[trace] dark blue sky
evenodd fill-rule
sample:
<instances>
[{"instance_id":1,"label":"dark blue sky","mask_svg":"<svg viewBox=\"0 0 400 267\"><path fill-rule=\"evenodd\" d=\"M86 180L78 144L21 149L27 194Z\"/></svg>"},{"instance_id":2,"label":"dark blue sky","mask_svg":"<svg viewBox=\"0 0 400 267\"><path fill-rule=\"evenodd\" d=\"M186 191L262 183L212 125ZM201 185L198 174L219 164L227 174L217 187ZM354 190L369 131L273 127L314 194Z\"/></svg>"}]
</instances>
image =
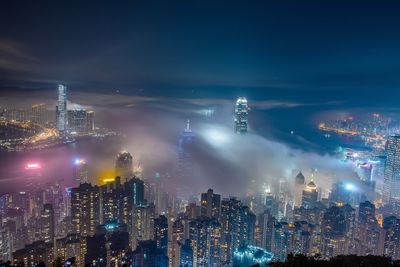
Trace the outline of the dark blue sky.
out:
<instances>
[{"instance_id":1,"label":"dark blue sky","mask_svg":"<svg viewBox=\"0 0 400 267\"><path fill-rule=\"evenodd\" d=\"M393 99L392 91L397 91L400 85L400 1L269 1L108 1L2 1L0 13L0 87L4 89L54 88L56 82L64 82L75 90L112 92L118 89L124 94L175 95L189 97L222 96L245 93L263 98L293 97L311 101L323 98L330 100L357 99L361 101ZM381 96L376 98L377 91Z\"/></svg>"}]
</instances>

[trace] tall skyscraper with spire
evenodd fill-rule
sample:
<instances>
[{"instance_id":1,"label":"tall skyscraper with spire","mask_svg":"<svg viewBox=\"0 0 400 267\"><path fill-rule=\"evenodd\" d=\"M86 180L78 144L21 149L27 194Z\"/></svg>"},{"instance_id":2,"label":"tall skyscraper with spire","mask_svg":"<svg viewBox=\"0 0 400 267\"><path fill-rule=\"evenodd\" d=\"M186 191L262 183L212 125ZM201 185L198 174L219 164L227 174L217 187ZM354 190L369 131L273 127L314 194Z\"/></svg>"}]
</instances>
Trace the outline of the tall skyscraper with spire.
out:
<instances>
[{"instance_id":1,"label":"tall skyscraper with spire","mask_svg":"<svg viewBox=\"0 0 400 267\"><path fill-rule=\"evenodd\" d=\"M58 99L56 109L56 121L57 129L61 132L62 132L66 131L67 127L67 88L65 85L59 84L58 87Z\"/></svg>"},{"instance_id":2,"label":"tall skyscraper with spire","mask_svg":"<svg viewBox=\"0 0 400 267\"><path fill-rule=\"evenodd\" d=\"M235 108L234 129L236 133L241 134L246 133L248 129L248 111L249 109L247 99L244 97L239 97L236 102Z\"/></svg>"},{"instance_id":3,"label":"tall skyscraper with spire","mask_svg":"<svg viewBox=\"0 0 400 267\"><path fill-rule=\"evenodd\" d=\"M186 127L182 132L179 139L178 148L178 183L184 184L190 179L193 174L192 146L193 146L195 138L195 134L193 132L190 127L190 122L191 121L187 120Z\"/></svg>"}]
</instances>

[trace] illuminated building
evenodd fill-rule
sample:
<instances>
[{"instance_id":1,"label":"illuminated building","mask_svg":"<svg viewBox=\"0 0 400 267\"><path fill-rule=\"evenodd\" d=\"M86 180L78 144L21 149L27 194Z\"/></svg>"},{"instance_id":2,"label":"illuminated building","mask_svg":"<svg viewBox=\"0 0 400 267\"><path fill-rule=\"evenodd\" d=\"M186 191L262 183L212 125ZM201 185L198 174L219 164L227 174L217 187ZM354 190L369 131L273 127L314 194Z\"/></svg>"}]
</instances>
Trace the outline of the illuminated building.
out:
<instances>
[{"instance_id":1,"label":"illuminated building","mask_svg":"<svg viewBox=\"0 0 400 267\"><path fill-rule=\"evenodd\" d=\"M31 267L38 266L39 262L43 262L46 266L50 266L53 261L53 244L49 243L45 243L44 241L37 241L27 245L22 249L18 250L13 253L13 266L22 266Z\"/></svg>"},{"instance_id":2,"label":"illuminated building","mask_svg":"<svg viewBox=\"0 0 400 267\"><path fill-rule=\"evenodd\" d=\"M336 203L340 203L340 202L349 204L353 206L355 206L359 204L361 200L362 196L362 192L361 191L356 185L351 182L337 182L339 183L335 183L332 187L332 191L329 197L330 201Z\"/></svg>"},{"instance_id":3,"label":"illuminated building","mask_svg":"<svg viewBox=\"0 0 400 267\"><path fill-rule=\"evenodd\" d=\"M59 84L61 85L58 85L58 97L56 109L56 119L57 129L61 132L63 132L67 130L67 87L64 85Z\"/></svg>"},{"instance_id":4,"label":"illuminated building","mask_svg":"<svg viewBox=\"0 0 400 267\"><path fill-rule=\"evenodd\" d=\"M354 209L352 209L350 205L346 205L342 206L333 206L328 209L324 214L321 225L322 227L322 254L325 258L329 258L334 257L340 255L344 255L348 254L351 250L350 246L353 242L355 215Z\"/></svg>"},{"instance_id":5,"label":"illuminated building","mask_svg":"<svg viewBox=\"0 0 400 267\"><path fill-rule=\"evenodd\" d=\"M262 229L262 233L261 246L262 247L270 251L272 251L272 235L275 223L276 223L276 219L267 211L265 212L259 216L260 225Z\"/></svg>"},{"instance_id":6,"label":"illuminated building","mask_svg":"<svg viewBox=\"0 0 400 267\"><path fill-rule=\"evenodd\" d=\"M118 154L116 159L115 166L115 175L119 177L124 180L127 180L133 177L133 159L130 153L126 151L122 151L122 152Z\"/></svg>"},{"instance_id":7,"label":"illuminated building","mask_svg":"<svg viewBox=\"0 0 400 267\"><path fill-rule=\"evenodd\" d=\"M59 258L64 261L73 258L75 259L76 266L84 266L85 262L86 246L86 237L82 237L81 235L77 234L68 234L65 238L56 239L55 249L54 254L55 254L55 258Z\"/></svg>"},{"instance_id":8,"label":"illuminated building","mask_svg":"<svg viewBox=\"0 0 400 267\"><path fill-rule=\"evenodd\" d=\"M359 204L359 208L356 226L356 234L355 239L356 251L355 251L357 255L380 255L378 246L379 244L380 228L376 219L375 215L375 206L371 202L367 201Z\"/></svg>"},{"instance_id":9,"label":"illuminated building","mask_svg":"<svg viewBox=\"0 0 400 267\"><path fill-rule=\"evenodd\" d=\"M132 223L130 231L131 247L132 249L136 249L139 241L145 240L149 240L154 238L154 225L155 209L153 204L148 205L141 205L135 206L132 215Z\"/></svg>"},{"instance_id":10,"label":"illuminated building","mask_svg":"<svg viewBox=\"0 0 400 267\"><path fill-rule=\"evenodd\" d=\"M385 217L383 224L384 235L383 246L383 254L395 260L399 260L400 258L400 219L399 219L394 216L390 216L386 218Z\"/></svg>"},{"instance_id":11,"label":"illuminated building","mask_svg":"<svg viewBox=\"0 0 400 267\"><path fill-rule=\"evenodd\" d=\"M130 250L129 243L129 236L126 225L118 223L114 221L101 225L99 225L96 230L96 235L86 238L86 246L85 265L100 266L121 266L123 262L126 262L127 254Z\"/></svg>"},{"instance_id":12,"label":"illuminated building","mask_svg":"<svg viewBox=\"0 0 400 267\"><path fill-rule=\"evenodd\" d=\"M88 128L87 111L83 109L71 109L73 110L68 110L68 132L72 134L85 134L89 132Z\"/></svg>"},{"instance_id":13,"label":"illuminated building","mask_svg":"<svg viewBox=\"0 0 400 267\"><path fill-rule=\"evenodd\" d=\"M72 188L71 195L71 216L72 232L81 234L83 236L90 236L95 234L96 226L100 224L100 194L98 186L93 186L87 183L83 183L76 188Z\"/></svg>"},{"instance_id":14,"label":"illuminated building","mask_svg":"<svg viewBox=\"0 0 400 267\"><path fill-rule=\"evenodd\" d=\"M181 247L180 256L180 266L185 267L192 267L193 265L193 251L191 245L191 241L188 239L186 239Z\"/></svg>"},{"instance_id":15,"label":"illuminated building","mask_svg":"<svg viewBox=\"0 0 400 267\"><path fill-rule=\"evenodd\" d=\"M43 208L43 210L41 216L42 239L47 243L53 243L54 241L55 227L55 222L53 206L50 204L45 204Z\"/></svg>"},{"instance_id":16,"label":"illuminated building","mask_svg":"<svg viewBox=\"0 0 400 267\"><path fill-rule=\"evenodd\" d=\"M214 194L212 189L208 189L207 193L202 193L201 196L201 216L202 216L210 218L219 218L220 213L221 199L221 195L215 194Z\"/></svg>"},{"instance_id":17,"label":"illuminated building","mask_svg":"<svg viewBox=\"0 0 400 267\"><path fill-rule=\"evenodd\" d=\"M308 209L311 208L315 207L318 200L318 196L317 187L313 181L310 181L305 188L302 193L302 206L303 206Z\"/></svg>"},{"instance_id":18,"label":"illuminated building","mask_svg":"<svg viewBox=\"0 0 400 267\"><path fill-rule=\"evenodd\" d=\"M179 267L180 261L180 248L183 243L184 237L184 225L183 225L181 220L176 220L174 221L171 217L168 232L168 258L169 264L167 264L171 267Z\"/></svg>"},{"instance_id":19,"label":"illuminated building","mask_svg":"<svg viewBox=\"0 0 400 267\"><path fill-rule=\"evenodd\" d=\"M248 111L249 109L247 99L244 97L239 97L236 102L235 109L234 127L235 133L242 134L247 132L248 130Z\"/></svg>"},{"instance_id":20,"label":"illuminated building","mask_svg":"<svg viewBox=\"0 0 400 267\"><path fill-rule=\"evenodd\" d=\"M304 190L305 184L305 178L301 171L296 175L295 179L294 188L294 205L297 207L301 206L302 198L302 191Z\"/></svg>"},{"instance_id":21,"label":"illuminated building","mask_svg":"<svg viewBox=\"0 0 400 267\"><path fill-rule=\"evenodd\" d=\"M156 241L157 247L158 248L163 250L165 254L167 253L168 239L168 220L166 216L162 215L158 216L160 217L154 219L154 240Z\"/></svg>"},{"instance_id":22,"label":"illuminated building","mask_svg":"<svg viewBox=\"0 0 400 267\"><path fill-rule=\"evenodd\" d=\"M0 222L0 262L4 262L11 261L12 259L12 253L14 249L13 246L13 238L12 234L11 227Z\"/></svg>"},{"instance_id":23,"label":"illuminated building","mask_svg":"<svg viewBox=\"0 0 400 267\"><path fill-rule=\"evenodd\" d=\"M94 119L95 114L94 111L89 110L89 111L86 112L86 118L87 120L86 125L86 129L88 133L93 132L95 129L95 117Z\"/></svg>"},{"instance_id":24,"label":"illuminated building","mask_svg":"<svg viewBox=\"0 0 400 267\"><path fill-rule=\"evenodd\" d=\"M32 105L31 112L31 119L30 117L31 122L41 125L44 125L46 122L46 104L35 104L37 105Z\"/></svg>"},{"instance_id":25,"label":"illuminated building","mask_svg":"<svg viewBox=\"0 0 400 267\"><path fill-rule=\"evenodd\" d=\"M246 245L248 246L242 246L236 249L234 253L234 259L233 266L236 267L241 267L256 266L266 267L268 263L272 261L273 257L273 253L269 252L262 248L254 246Z\"/></svg>"},{"instance_id":26,"label":"illuminated building","mask_svg":"<svg viewBox=\"0 0 400 267\"><path fill-rule=\"evenodd\" d=\"M194 132L190 129L190 121L188 120L185 128L182 132L179 139L178 148L178 178L177 182L180 186L185 185L192 179L194 174L193 167L192 151L194 144L195 140L195 136Z\"/></svg>"},{"instance_id":27,"label":"illuminated building","mask_svg":"<svg viewBox=\"0 0 400 267\"><path fill-rule=\"evenodd\" d=\"M88 183L88 167L86 161L82 159L75 159L73 169L73 178L77 183L78 185L82 183Z\"/></svg>"},{"instance_id":28,"label":"illuminated building","mask_svg":"<svg viewBox=\"0 0 400 267\"><path fill-rule=\"evenodd\" d=\"M357 165L356 172L361 181L365 182L365 183L369 184L371 183L372 173L372 164L364 162L365 163L358 163Z\"/></svg>"},{"instance_id":29,"label":"illuminated building","mask_svg":"<svg viewBox=\"0 0 400 267\"><path fill-rule=\"evenodd\" d=\"M386 203L391 202L400 202L400 135L395 135L389 137L386 144L386 164L384 176L384 186L383 199Z\"/></svg>"},{"instance_id":30,"label":"illuminated building","mask_svg":"<svg viewBox=\"0 0 400 267\"><path fill-rule=\"evenodd\" d=\"M128 194L125 189L121 184L121 180L118 176L116 179L111 182L108 182L100 187L101 197L102 210L101 217L101 222L106 223L112 221L116 221L119 223L123 223L128 224L131 220L131 211L133 206L132 201L132 197L128 197Z\"/></svg>"},{"instance_id":31,"label":"illuminated building","mask_svg":"<svg viewBox=\"0 0 400 267\"><path fill-rule=\"evenodd\" d=\"M138 178L132 178L124 184L127 197L131 199L133 205L138 205L145 204L144 193L144 181Z\"/></svg>"},{"instance_id":32,"label":"illuminated building","mask_svg":"<svg viewBox=\"0 0 400 267\"><path fill-rule=\"evenodd\" d=\"M193 266L221 266L221 226L217 219L213 218L212 219L199 217L198 219L194 220L189 223L189 237L191 241L191 245L193 252Z\"/></svg>"}]
</instances>

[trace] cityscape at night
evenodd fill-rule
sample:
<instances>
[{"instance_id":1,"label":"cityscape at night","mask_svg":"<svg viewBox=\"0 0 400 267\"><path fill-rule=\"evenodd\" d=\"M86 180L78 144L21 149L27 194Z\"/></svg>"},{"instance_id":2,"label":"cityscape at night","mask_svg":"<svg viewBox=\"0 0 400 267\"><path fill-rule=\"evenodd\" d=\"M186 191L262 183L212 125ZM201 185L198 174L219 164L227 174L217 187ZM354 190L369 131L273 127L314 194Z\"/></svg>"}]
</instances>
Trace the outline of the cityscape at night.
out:
<instances>
[{"instance_id":1,"label":"cityscape at night","mask_svg":"<svg viewBox=\"0 0 400 267\"><path fill-rule=\"evenodd\" d=\"M392 1L168 1L6 1L0 7L0 267L122 266L145 267L226 267L400 266L400 2Z\"/></svg>"}]
</instances>

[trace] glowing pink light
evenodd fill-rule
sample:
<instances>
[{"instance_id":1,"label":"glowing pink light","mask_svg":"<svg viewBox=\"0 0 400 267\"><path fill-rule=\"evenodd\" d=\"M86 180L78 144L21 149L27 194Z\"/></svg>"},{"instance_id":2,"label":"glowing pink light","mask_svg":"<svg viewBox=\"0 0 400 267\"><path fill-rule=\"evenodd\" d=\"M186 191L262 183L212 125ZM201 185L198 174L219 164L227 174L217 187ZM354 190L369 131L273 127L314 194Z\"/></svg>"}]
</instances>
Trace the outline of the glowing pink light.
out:
<instances>
[{"instance_id":1,"label":"glowing pink light","mask_svg":"<svg viewBox=\"0 0 400 267\"><path fill-rule=\"evenodd\" d=\"M41 169L41 165L38 163L28 163L27 165L26 163L25 169L28 170L34 170Z\"/></svg>"}]
</instances>

